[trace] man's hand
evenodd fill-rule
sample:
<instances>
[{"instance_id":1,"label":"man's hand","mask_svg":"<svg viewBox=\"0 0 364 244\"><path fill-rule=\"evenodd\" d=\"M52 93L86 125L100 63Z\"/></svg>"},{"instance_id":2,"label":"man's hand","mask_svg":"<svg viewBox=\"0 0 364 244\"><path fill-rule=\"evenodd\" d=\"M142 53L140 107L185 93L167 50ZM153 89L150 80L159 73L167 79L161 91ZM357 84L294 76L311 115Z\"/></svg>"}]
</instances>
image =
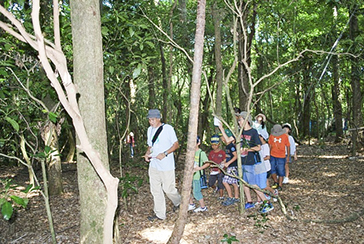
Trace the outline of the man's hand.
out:
<instances>
[{"instance_id":1,"label":"man's hand","mask_svg":"<svg viewBox=\"0 0 364 244\"><path fill-rule=\"evenodd\" d=\"M164 159L166 156L164 153L159 153L156 158L160 160Z\"/></svg>"},{"instance_id":2,"label":"man's hand","mask_svg":"<svg viewBox=\"0 0 364 244\"><path fill-rule=\"evenodd\" d=\"M146 154L143 156L146 162L150 162L151 155Z\"/></svg>"}]
</instances>

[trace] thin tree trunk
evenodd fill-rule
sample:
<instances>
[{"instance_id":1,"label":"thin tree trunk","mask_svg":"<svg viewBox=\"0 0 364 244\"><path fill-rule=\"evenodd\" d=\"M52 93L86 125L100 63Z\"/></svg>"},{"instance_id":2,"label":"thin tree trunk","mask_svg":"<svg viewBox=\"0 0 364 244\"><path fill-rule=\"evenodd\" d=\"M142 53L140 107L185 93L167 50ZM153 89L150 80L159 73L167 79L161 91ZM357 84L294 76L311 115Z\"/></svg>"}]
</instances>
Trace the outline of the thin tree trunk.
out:
<instances>
[{"instance_id":1,"label":"thin tree trunk","mask_svg":"<svg viewBox=\"0 0 364 244\"><path fill-rule=\"evenodd\" d=\"M194 63L193 67L192 78L189 122L187 146L187 152L185 161L185 165L182 194L182 200L178 217L172 234L167 243L179 244L182 237L187 219L187 212L189 200L191 192L191 184L193 176L193 164L195 151L197 131L199 109L200 95L201 79L203 55L203 49L205 22L205 14L206 0L199 0L198 3L196 27Z\"/></svg>"},{"instance_id":2,"label":"thin tree trunk","mask_svg":"<svg viewBox=\"0 0 364 244\"><path fill-rule=\"evenodd\" d=\"M333 79L334 83L332 87L332 91L333 109L333 114L335 117L335 128L336 132L335 141L336 143L340 142L343 136L342 115L342 111L341 102L339 98L340 96L340 84L338 66L338 57L334 54L332 58L333 72Z\"/></svg>"},{"instance_id":3,"label":"thin tree trunk","mask_svg":"<svg viewBox=\"0 0 364 244\"><path fill-rule=\"evenodd\" d=\"M220 14L221 12L218 8L216 1L214 1L212 12L215 34L214 32L215 37L215 41L214 46L215 53L216 73L216 81L217 87L216 91L215 108L215 113L219 116L223 115L222 114L222 104L223 72L222 62L221 47L221 30L220 26L221 18Z\"/></svg>"},{"instance_id":4,"label":"thin tree trunk","mask_svg":"<svg viewBox=\"0 0 364 244\"><path fill-rule=\"evenodd\" d=\"M46 162L47 164L47 168L49 191L49 195L60 195L63 191L62 176L61 159L59 155L58 141L58 137L56 127L52 122L48 122L43 128L42 137L44 141L46 146L50 147L50 153L47 158Z\"/></svg>"},{"instance_id":5,"label":"thin tree trunk","mask_svg":"<svg viewBox=\"0 0 364 244\"><path fill-rule=\"evenodd\" d=\"M351 57L351 83L353 98L352 97L353 110L352 115L353 117L351 126L353 129L356 128L361 127L363 122L361 109L362 105L362 99L360 81L360 72L361 74L358 58L354 57ZM359 32L358 23L358 17L354 14L351 19L350 24L350 37L353 43L352 49L356 51L356 38ZM358 130L352 130L352 156L355 156L359 146L358 141L361 138L358 138Z\"/></svg>"}]
</instances>

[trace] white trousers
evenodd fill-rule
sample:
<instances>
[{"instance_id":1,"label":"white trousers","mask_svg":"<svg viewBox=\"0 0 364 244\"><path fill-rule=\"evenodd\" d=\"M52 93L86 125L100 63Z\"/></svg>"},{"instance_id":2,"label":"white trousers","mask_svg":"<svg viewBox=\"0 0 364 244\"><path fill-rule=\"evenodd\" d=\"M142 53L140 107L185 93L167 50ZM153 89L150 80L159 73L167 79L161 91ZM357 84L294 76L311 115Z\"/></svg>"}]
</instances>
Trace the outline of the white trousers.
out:
<instances>
[{"instance_id":1,"label":"white trousers","mask_svg":"<svg viewBox=\"0 0 364 244\"><path fill-rule=\"evenodd\" d=\"M167 171L159 171L153 167L149 167L150 191L153 196L154 204L154 211L157 217L161 219L166 219L166 203L164 193L166 194L169 199L173 202L174 206L179 206L181 201L181 197L176 188L175 183L175 170Z\"/></svg>"}]
</instances>

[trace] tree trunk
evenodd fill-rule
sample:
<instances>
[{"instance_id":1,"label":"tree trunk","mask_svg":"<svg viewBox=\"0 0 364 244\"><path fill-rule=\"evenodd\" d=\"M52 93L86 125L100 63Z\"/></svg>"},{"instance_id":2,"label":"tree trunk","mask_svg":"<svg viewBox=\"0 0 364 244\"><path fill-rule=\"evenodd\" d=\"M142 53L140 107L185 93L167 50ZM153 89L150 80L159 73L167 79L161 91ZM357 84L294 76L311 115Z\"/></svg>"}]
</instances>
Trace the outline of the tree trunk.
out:
<instances>
[{"instance_id":1,"label":"tree trunk","mask_svg":"<svg viewBox=\"0 0 364 244\"><path fill-rule=\"evenodd\" d=\"M74 63L74 79L78 89L79 96L78 103L88 137L91 143L92 147L96 149L103 164L108 170L108 159L105 116L104 99L103 64L102 42L99 3L99 0L87 0L85 1L71 1L71 9ZM106 213L107 201L107 193L104 185L99 176L83 152L78 149L77 158L78 181L80 196L80 208L81 212L80 221L80 243L104 243L104 217ZM81 146L79 139L77 137L77 145Z\"/></svg>"},{"instance_id":2,"label":"tree trunk","mask_svg":"<svg viewBox=\"0 0 364 244\"><path fill-rule=\"evenodd\" d=\"M59 155L58 141L58 137L56 127L52 122L48 122L44 127L42 133L42 138L44 141L46 146L50 147L50 151L46 161L47 163L47 174L49 190L49 195L60 195L63 191L62 176L61 159Z\"/></svg>"},{"instance_id":3,"label":"tree trunk","mask_svg":"<svg viewBox=\"0 0 364 244\"><path fill-rule=\"evenodd\" d=\"M194 51L195 49L191 88L190 111L187 146L187 150L185 162L182 196L182 200L177 221L176 222L173 232L168 242L168 243L179 244L182 237L187 219L187 212L189 200L191 192L191 184L193 176L193 164L195 151L198 120L200 96L201 77L202 69L204 37L205 21L205 12L206 0L199 0L198 3L196 27L195 44Z\"/></svg>"},{"instance_id":4,"label":"tree trunk","mask_svg":"<svg viewBox=\"0 0 364 244\"><path fill-rule=\"evenodd\" d=\"M363 122L361 110L362 104L362 98L360 86L360 76L361 72L358 58L354 57L351 57L351 84L353 96L352 101L353 107L351 128L356 130L352 130L352 156L355 156L359 146L358 141L361 138L358 138L358 130L355 128L361 127ZM354 14L351 19L350 24L350 37L352 41L352 49L357 52L357 42L356 38L359 32L357 16Z\"/></svg>"},{"instance_id":5,"label":"tree trunk","mask_svg":"<svg viewBox=\"0 0 364 244\"><path fill-rule=\"evenodd\" d=\"M216 81L217 87L216 91L215 108L215 113L219 116L223 115L222 114L222 104L223 72L222 60L221 49L221 30L220 25L221 19L220 12L221 12L218 8L216 1L214 1L212 13L215 33L214 32L215 38L214 48L215 50L216 74Z\"/></svg>"},{"instance_id":6,"label":"tree trunk","mask_svg":"<svg viewBox=\"0 0 364 244\"><path fill-rule=\"evenodd\" d=\"M251 2L242 1L240 10L243 14L243 16L237 16L240 18L238 28L238 54L239 56L238 61L239 99L239 107L241 110L248 111L249 109L248 107L250 102L249 99L250 86L249 75L247 68L249 68L251 64L251 52L252 42L254 38L255 32L255 22L257 14L255 10L255 4L252 9L251 5L250 7ZM251 13L251 22L252 23L248 24L248 18ZM252 13L249 12L253 9Z\"/></svg>"},{"instance_id":7,"label":"tree trunk","mask_svg":"<svg viewBox=\"0 0 364 244\"><path fill-rule=\"evenodd\" d=\"M156 108L155 99L155 85L154 72L152 67L148 67L148 89L149 94L148 99L148 107L151 108ZM161 115L164 116L164 114Z\"/></svg>"},{"instance_id":8,"label":"tree trunk","mask_svg":"<svg viewBox=\"0 0 364 244\"><path fill-rule=\"evenodd\" d=\"M74 133L70 128L67 128L67 134L68 138L69 150L66 157L65 162L72 162L74 160L75 150L76 152L76 147Z\"/></svg>"},{"instance_id":9,"label":"tree trunk","mask_svg":"<svg viewBox=\"0 0 364 244\"><path fill-rule=\"evenodd\" d=\"M339 78L338 65L338 57L334 54L332 58L333 72L333 79L334 83L332 87L333 111L334 109L333 114L335 117L335 129L336 133L335 140L336 143L340 142L343 136L342 115L342 111L341 102L339 98L340 96L340 86L339 82L340 82Z\"/></svg>"}]
</instances>

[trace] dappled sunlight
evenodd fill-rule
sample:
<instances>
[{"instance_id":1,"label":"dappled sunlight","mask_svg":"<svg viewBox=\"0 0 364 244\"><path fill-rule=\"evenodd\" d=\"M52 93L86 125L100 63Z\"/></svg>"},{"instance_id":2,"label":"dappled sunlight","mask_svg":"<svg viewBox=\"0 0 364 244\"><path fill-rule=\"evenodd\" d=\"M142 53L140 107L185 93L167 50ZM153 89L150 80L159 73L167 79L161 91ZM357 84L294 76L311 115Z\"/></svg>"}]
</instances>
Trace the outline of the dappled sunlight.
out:
<instances>
[{"instance_id":1,"label":"dappled sunlight","mask_svg":"<svg viewBox=\"0 0 364 244\"><path fill-rule=\"evenodd\" d=\"M300 158L312 158L329 159L343 159L348 157L348 155L301 155L297 157Z\"/></svg>"},{"instance_id":2,"label":"dappled sunlight","mask_svg":"<svg viewBox=\"0 0 364 244\"><path fill-rule=\"evenodd\" d=\"M147 241L158 244L160 243L162 244L167 243L167 242L171 235L173 230L173 226L157 226L159 227L152 226L152 227L144 229L138 233L140 235ZM190 243L182 239L180 242L182 244L188 244ZM186 227L187 229L187 224Z\"/></svg>"},{"instance_id":3,"label":"dappled sunlight","mask_svg":"<svg viewBox=\"0 0 364 244\"><path fill-rule=\"evenodd\" d=\"M328 177L333 177L337 176L338 173L336 172L337 173L329 172L323 172L322 175Z\"/></svg>"}]
</instances>

